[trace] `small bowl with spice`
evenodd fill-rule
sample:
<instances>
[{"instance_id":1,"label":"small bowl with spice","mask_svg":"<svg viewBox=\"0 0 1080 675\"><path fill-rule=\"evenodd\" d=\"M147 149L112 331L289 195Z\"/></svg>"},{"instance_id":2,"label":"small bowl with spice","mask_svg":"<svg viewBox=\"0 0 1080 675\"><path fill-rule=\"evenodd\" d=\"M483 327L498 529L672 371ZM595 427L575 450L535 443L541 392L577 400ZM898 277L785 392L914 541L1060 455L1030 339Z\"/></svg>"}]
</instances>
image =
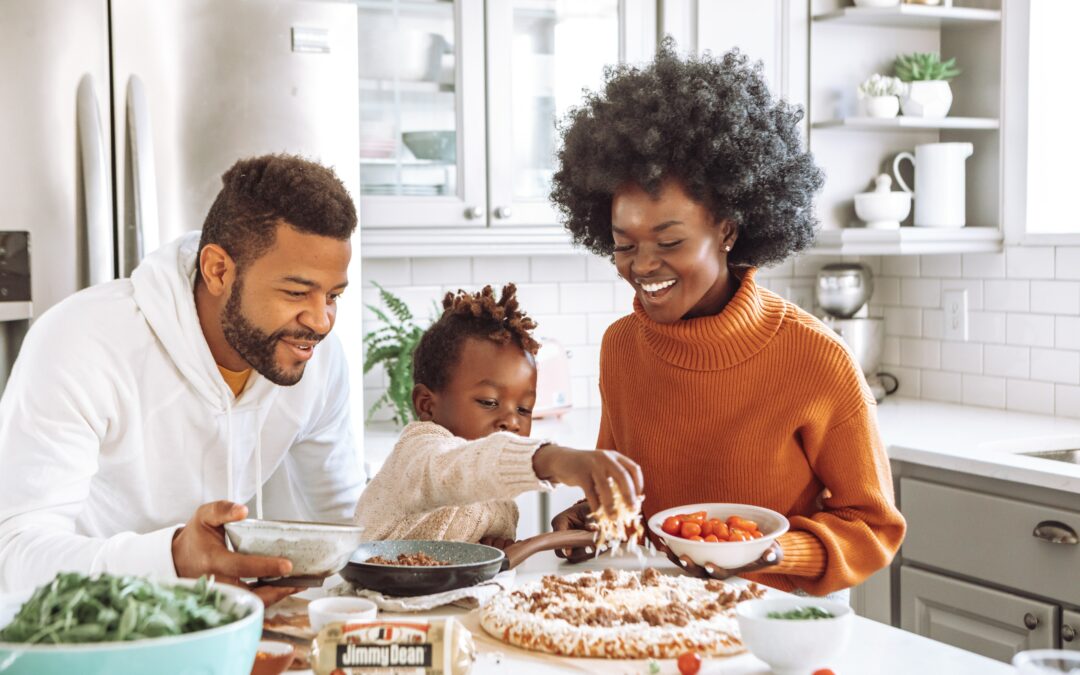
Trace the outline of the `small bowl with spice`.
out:
<instances>
[{"instance_id":1,"label":"small bowl with spice","mask_svg":"<svg viewBox=\"0 0 1080 675\"><path fill-rule=\"evenodd\" d=\"M273 640L260 640L254 663L250 675L279 675L288 669L292 664L296 650L294 646L286 642Z\"/></svg>"},{"instance_id":2,"label":"small bowl with spice","mask_svg":"<svg viewBox=\"0 0 1080 675\"><path fill-rule=\"evenodd\" d=\"M821 598L784 595L763 598L741 602L736 607L736 615L742 640L753 655L768 664L776 675L809 675L818 669L834 665L834 660L844 649L849 639L853 614L852 609L846 604Z\"/></svg>"}]
</instances>

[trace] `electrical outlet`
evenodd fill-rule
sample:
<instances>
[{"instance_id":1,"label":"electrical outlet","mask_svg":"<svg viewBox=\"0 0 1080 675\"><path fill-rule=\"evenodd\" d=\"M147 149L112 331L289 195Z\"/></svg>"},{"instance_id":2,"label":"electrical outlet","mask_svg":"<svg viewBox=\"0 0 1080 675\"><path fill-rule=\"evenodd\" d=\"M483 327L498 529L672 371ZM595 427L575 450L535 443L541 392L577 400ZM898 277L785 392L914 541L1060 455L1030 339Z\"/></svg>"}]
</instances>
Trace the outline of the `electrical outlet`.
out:
<instances>
[{"instance_id":1,"label":"electrical outlet","mask_svg":"<svg viewBox=\"0 0 1080 675\"><path fill-rule=\"evenodd\" d=\"M966 289L956 289L942 291L944 311L944 318L943 339L953 341L968 341L968 294Z\"/></svg>"}]
</instances>

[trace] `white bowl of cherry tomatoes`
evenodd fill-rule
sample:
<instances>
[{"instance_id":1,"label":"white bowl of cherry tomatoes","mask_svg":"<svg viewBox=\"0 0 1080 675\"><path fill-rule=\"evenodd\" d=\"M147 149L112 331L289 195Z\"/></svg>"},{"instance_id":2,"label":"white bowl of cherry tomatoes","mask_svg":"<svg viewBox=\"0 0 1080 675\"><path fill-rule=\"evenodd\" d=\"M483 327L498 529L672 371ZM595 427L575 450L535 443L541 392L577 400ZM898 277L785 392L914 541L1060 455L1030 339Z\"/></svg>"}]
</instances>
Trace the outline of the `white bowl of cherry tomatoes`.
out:
<instances>
[{"instance_id":1,"label":"white bowl of cherry tomatoes","mask_svg":"<svg viewBox=\"0 0 1080 675\"><path fill-rule=\"evenodd\" d=\"M788 531L789 523L786 517L776 511L752 505L728 503L705 503L677 507L657 512L648 519L648 528L676 556L685 556L700 566L709 564L728 569L738 568L753 562L762 556L776 538Z\"/></svg>"}]
</instances>

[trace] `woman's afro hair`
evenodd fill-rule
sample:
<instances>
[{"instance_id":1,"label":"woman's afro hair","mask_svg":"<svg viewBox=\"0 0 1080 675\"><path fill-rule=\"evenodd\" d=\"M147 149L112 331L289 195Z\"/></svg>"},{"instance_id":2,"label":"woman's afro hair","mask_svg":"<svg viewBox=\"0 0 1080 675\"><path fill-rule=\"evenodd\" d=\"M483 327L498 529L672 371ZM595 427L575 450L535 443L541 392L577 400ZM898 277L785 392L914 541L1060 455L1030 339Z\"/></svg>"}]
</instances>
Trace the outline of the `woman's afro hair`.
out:
<instances>
[{"instance_id":1,"label":"woman's afro hair","mask_svg":"<svg viewBox=\"0 0 1080 675\"><path fill-rule=\"evenodd\" d=\"M666 179L679 179L690 195L708 208L717 222L728 219L737 227L738 238L728 259L733 266L772 265L813 244L816 227L813 197L823 184L823 175L801 144L799 126L803 111L769 95L761 63L753 63L736 49L716 59L711 54L683 59L676 54L673 40L663 40L654 61L643 68L623 64L606 69L603 93L588 92L582 106L572 109L559 127L563 140L551 195L575 241L602 256L612 256L611 210L613 194L622 186L633 182L655 196Z\"/></svg>"},{"instance_id":2,"label":"woman's afro hair","mask_svg":"<svg viewBox=\"0 0 1080 675\"><path fill-rule=\"evenodd\" d=\"M433 391L441 391L450 380L452 369L459 359L465 338L487 339L501 345L513 342L530 354L535 355L540 345L531 335L537 323L520 309L515 285L511 283L503 287L501 296L497 301L492 286L486 286L478 293L469 293L462 290L446 294L443 301L444 312L423 334L413 354L413 384L423 384Z\"/></svg>"}]
</instances>

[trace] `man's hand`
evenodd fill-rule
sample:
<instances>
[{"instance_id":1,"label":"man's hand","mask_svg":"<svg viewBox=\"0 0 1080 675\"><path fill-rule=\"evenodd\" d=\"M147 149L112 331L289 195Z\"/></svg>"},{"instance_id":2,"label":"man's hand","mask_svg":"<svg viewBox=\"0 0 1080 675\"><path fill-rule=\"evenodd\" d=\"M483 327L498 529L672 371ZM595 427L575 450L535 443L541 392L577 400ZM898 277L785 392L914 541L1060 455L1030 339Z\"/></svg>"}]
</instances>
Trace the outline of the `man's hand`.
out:
<instances>
[{"instance_id":1,"label":"man's hand","mask_svg":"<svg viewBox=\"0 0 1080 675\"><path fill-rule=\"evenodd\" d=\"M595 530L588 516L593 511L587 502L583 501L575 504L555 516L551 523L553 531L570 530ZM592 547L583 547L585 548L562 549L554 551L557 557L565 559L571 563L579 563L594 557L596 550Z\"/></svg>"},{"instance_id":2,"label":"man's hand","mask_svg":"<svg viewBox=\"0 0 1080 675\"><path fill-rule=\"evenodd\" d=\"M741 567L729 569L716 566L709 563L701 567L685 556L677 556L661 542L655 541L657 550L665 553L670 560L692 576L718 579L722 580L731 577L759 571L778 564L783 560L783 551L778 542L774 541L770 547L755 561Z\"/></svg>"},{"instance_id":3,"label":"man's hand","mask_svg":"<svg viewBox=\"0 0 1080 675\"><path fill-rule=\"evenodd\" d=\"M177 531L172 541L172 552L175 569L179 577L196 578L203 575L214 575L217 581L247 587L239 579L244 578L286 576L292 569L292 563L287 559L239 554L228 550L225 541L224 523L246 519L248 511L246 506L223 500L201 505L187 524ZM262 586L251 588L268 606L303 589L284 587Z\"/></svg>"},{"instance_id":4,"label":"man's hand","mask_svg":"<svg viewBox=\"0 0 1080 675\"><path fill-rule=\"evenodd\" d=\"M549 444L538 449L532 458L535 474L542 480L552 480L563 484L581 487L592 510L597 511L602 507L610 513L614 511L614 493L612 481L627 505L635 506L643 490L643 479L640 467L634 462L618 452L605 450L577 450Z\"/></svg>"}]
</instances>

